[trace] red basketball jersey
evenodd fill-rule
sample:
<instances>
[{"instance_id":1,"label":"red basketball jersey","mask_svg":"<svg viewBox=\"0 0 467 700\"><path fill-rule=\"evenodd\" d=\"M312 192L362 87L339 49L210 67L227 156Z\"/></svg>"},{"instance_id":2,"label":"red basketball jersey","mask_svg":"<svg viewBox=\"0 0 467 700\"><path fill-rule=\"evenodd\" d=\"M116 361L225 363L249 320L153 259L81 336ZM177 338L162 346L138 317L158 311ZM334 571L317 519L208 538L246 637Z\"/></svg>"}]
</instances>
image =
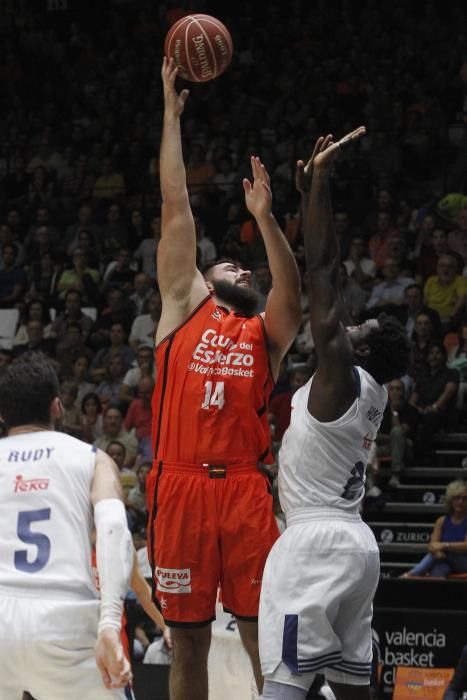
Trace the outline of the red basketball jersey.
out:
<instances>
[{"instance_id":1,"label":"red basketball jersey","mask_svg":"<svg viewBox=\"0 0 467 700\"><path fill-rule=\"evenodd\" d=\"M187 320L156 347L157 380L152 402L153 416L153 443L155 459L159 461L193 464L228 464L270 461L270 436L266 410L274 382L271 372L264 323L260 316L246 317L218 306L208 296L193 312Z\"/></svg>"}]
</instances>

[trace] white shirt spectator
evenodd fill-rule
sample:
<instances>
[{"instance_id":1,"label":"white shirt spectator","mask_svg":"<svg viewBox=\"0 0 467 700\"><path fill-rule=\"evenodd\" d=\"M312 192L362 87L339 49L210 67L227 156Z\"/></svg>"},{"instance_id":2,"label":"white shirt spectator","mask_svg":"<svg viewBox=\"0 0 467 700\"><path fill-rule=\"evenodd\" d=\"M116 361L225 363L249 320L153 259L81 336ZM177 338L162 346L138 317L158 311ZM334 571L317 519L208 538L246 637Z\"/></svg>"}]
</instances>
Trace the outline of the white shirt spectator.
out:
<instances>
[{"instance_id":1,"label":"white shirt spectator","mask_svg":"<svg viewBox=\"0 0 467 700\"><path fill-rule=\"evenodd\" d=\"M135 341L139 341L139 344L146 343L154 343L155 323L150 314L142 314L144 315L137 316L133 322L129 339L129 343L131 344Z\"/></svg>"}]
</instances>

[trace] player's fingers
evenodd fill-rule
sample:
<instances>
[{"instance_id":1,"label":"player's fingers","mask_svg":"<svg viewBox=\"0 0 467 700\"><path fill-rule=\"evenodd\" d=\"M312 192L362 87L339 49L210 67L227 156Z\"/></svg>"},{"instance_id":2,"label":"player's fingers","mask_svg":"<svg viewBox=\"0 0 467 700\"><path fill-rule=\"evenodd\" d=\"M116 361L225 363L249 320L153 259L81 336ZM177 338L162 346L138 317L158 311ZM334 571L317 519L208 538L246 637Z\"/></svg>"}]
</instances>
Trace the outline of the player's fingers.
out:
<instances>
[{"instance_id":1,"label":"player's fingers","mask_svg":"<svg viewBox=\"0 0 467 700\"><path fill-rule=\"evenodd\" d=\"M179 96L183 103L185 103L189 95L189 91L188 89L184 89L180 94L180 96Z\"/></svg>"},{"instance_id":2,"label":"player's fingers","mask_svg":"<svg viewBox=\"0 0 467 700\"><path fill-rule=\"evenodd\" d=\"M332 142L333 140L333 136L332 134L328 134L323 140L323 141L320 148L320 152L322 152L326 150Z\"/></svg>"},{"instance_id":3,"label":"player's fingers","mask_svg":"<svg viewBox=\"0 0 467 700\"><path fill-rule=\"evenodd\" d=\"M251 156L251 161L252 173L255 180L258 176L258 169L257 160L255 156Z\"/></svg>"},{"instance_id":4,"label":"player's fingers","mask_svg":"<svg viewBox=\"0 0 467 700\"><path fill-rule=\"evenodd\" d=\"M270 180L270 178L268 173L263 163L260 163L261 176L264 182L266 182L269 186Z\"/></svg>"},{"instance_id":5,"label":"player's fingers","mask_svg":"<svg viewBox=\"0 0 467 700\"><path fill-rule=\"evenodd\" d=\"M261 186L265 189L269 196L272 196L272 192L270 187L269 184L263 181L261 182Z\"/></svg>"},{"instance_id":6,"label":"player's fingers","mask_svg":"<svg viewBox=\"0 0 467 700\"><path fill-rule=\"evenodd\" d=\"M322 143L324 139L324 137L320 136L315 143L312 154L308 162L309 165L312 161L314 157L319 151Z\"/></svg>"},{"instance_id":7,"label":"player's fingers","mask_svg":"<svg viewBox=\"0 0 467 700\"><path fill-rule=\"evenodd\" d=\"M250 181L246 178L244 178L242 182L245 194L250 194L252 190L252 186Z\"/></svg>"},{"instance_id":8,"label":"player's fingers","mask_svg":"<svg viewBox=\"0 0 467 700\"><path fill-rule=\"evenodd\" d=\"M98 665L101 675L104 684L106 688L110 688L112 683L112 680L110 674L107 669L103 664L98 664Z\"/></svg>"}]
</instances>

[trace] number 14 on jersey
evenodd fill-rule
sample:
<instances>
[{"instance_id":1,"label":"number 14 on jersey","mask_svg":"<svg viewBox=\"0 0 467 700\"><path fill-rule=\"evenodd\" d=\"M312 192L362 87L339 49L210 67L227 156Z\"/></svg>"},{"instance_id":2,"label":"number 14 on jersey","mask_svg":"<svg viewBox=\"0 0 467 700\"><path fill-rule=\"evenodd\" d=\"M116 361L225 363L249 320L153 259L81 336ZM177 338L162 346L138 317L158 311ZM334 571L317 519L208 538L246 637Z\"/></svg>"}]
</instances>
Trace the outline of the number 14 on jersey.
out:
<instances>
[{"instance_id":1,"label":"number 14 on jersey","mask_svg":"<svg viewBox=\"0 0 467 700\"><path fill-rule=\"evenodd\" d=\"M223 408L225 403L224 392L224 382L217 382L207 381L205 384L205 392L203 401L201 407L206 410L213 406L218 408L219 410Z\"/></svg>"}]
</instances>

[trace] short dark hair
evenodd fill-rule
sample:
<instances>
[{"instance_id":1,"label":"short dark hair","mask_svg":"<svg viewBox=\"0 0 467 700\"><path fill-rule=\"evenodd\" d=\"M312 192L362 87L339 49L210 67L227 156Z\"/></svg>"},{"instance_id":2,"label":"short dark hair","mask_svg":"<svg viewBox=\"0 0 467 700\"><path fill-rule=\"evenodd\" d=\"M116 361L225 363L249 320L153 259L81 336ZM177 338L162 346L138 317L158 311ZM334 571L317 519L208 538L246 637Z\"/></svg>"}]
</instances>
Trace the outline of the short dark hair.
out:
<instances>
[{"instance_id":1,"label":"short dark hair","mask_svg":"<svg viewBox=\"0 0 467 700\"><path fill-rule=\"evenodd\" d=\"M241 267L240 263L233 259L225 257L227 258L223 258L209 261L202 267L201 272L205 280L209 275L210 270L216 266L222 264L231 264L237 267Z\"/></svg>"},{"instance_id":2,"label":"short dark hair","mask_svg":"<svg viewBox=\"0 0 467 700\"><path fill-rule=\"evenodd\" d=\"M366 338L366 342L370 348L371 352L365 363L365 367L378 383L383 384L403 376L406 372L409 363L410 353L410 344L403 326L395 317L385 314L381 314L378 318L379 327L372 330Z\"/></svg>"},{"instance_id":3,"label":"short dark hair","mask_svg":"<svg viewBox=\"0 0 467 700\"><path fill-rule=\"evenodd\" d=\"M90 399L94 400L97 406L98 412L99 413L101 413L102 409L102 404L100 399L97 393L93 392L87 392L83 397L81 401L81 412L84 413L84 411L85 403Z\"/></svg>"},{"instance_id":4,"label":"short dark hair","mask_svg":"<svg viewBox=\"0 0 467 700\"><path fill-rule=\"evenodd\" d=\"M10 365L2 374L0 378L0 413L8 429L27 424L38 424L46 426L50 425L50 410L53 399L59 396L60 390L57 376L49 360L44 354L36 352L30 352L24 354Z\"/></svg>"},{"instance_id":5,"label":"short dark hair","mask_svg":"<svg viewBox=\"0 0 467 700\"><path fill-rule=\"evenodd\" d=\"M127 451L125 446L121 441L115 440L111 440L108 444L105 450L107 454L109 449L112 445L116 445L118 446L122 449L124 458L126 457L126 453Z\"/></svg>"}]
</instances>

